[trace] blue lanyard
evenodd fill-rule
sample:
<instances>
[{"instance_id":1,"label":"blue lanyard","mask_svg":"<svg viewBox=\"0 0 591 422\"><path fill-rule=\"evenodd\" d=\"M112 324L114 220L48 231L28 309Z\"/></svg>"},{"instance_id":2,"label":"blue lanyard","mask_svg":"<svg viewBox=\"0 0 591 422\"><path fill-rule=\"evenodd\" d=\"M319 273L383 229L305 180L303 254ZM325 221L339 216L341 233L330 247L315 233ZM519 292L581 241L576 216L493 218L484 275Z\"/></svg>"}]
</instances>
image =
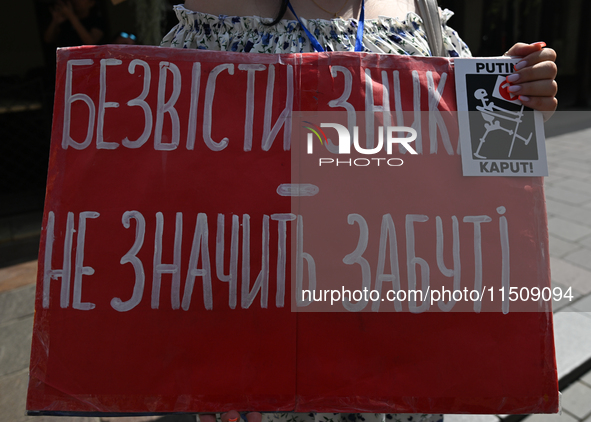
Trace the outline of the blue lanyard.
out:
<instances>
[{"instance_id":1,"label":"blue lanyard","mask_svg":"<svg viewBox=\"0 0 591 422\"><path fill-rule=\"evenodd\" d=\"M292 6L290 2L288 2L288 6L293 15L294 15L300 24L309 40L316 52L324 52L325 50L320 44L317 39L306 27L296 13ZM362 0L360 18L358 24L355 47L355 52L360 52L364 50L362 42L363 35L364 29L364 0Z\"/></svg>"}]
</instances>

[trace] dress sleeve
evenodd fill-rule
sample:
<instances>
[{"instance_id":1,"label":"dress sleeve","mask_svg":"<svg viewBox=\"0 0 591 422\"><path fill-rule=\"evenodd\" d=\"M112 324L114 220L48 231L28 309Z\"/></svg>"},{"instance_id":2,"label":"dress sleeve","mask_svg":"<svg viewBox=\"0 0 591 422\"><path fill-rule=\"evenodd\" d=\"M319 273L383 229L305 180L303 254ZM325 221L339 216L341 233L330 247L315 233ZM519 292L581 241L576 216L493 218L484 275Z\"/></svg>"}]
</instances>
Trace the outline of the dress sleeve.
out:
<instances>
[{"instance_id":1,"label":"dress sleeve","mask_svg":"<svg viewBox=\"0 0 591 422\"><path fill-rule=\"evenodd\" d=\"M447 8L441 11L444 45L450 57L472 57L472 53L466 43L463 41L455 30L447 25L447 21L455 14Z\"/></svg>"}]
</instances>

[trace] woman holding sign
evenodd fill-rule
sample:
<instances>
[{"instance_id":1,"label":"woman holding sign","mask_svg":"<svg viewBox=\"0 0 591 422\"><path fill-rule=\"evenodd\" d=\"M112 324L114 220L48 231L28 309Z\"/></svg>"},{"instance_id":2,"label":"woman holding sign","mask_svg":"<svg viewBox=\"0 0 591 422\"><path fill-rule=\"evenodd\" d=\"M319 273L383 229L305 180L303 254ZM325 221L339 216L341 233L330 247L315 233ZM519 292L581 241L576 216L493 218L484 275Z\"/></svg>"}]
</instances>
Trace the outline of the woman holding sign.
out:
<instances>
[{"instance_id":1,"label":"woman holding sign","mask_svg":"<svg viewBox=\"0 0 591 422\"><path fill-rule=\"evenodd\" d=\"M409 0L394 0L388 1L368 0L364 2L357 0L265 0L254 1L220 0L213 2L201 0L186 0L185 5L176 5L175 10L180 23L163 38L161 47L194 48L207 50L279 54L321 51L355 51L422 56L432 56L417 1ZM506 52L506 56L524 57L515 67L516 72L508 78L514 92L526 107L542 111L546 120L551 116L557 107L555 78L557 71L555 63L556 53L543 42L529 44L517 43ZM455 31L446 25L453 13L447 9L440 12L442 35L442 55L453 57L471 57L470 50ZM358 19L364 6L364 19ZM359 33L363 34L362 42L357 42ZM296 16L302 21L299 26Z\"/></svg>"},{"instance_id":2,"label":"woman holding sign","mask_svg":"<svg viewBox=\"0 0 591 422\"><path fill-rule=\"evenodd\" d=\"M471 57L470 50L453 29L446 25L453 13L446 9L436 17L429 15L427 6L413 0L290 0L260 0L254 1L218 0L214 2L202 0L186 0L184 5L174 6L180 23L163 39L161 46L222 51L281 54L323 51L345 51L422 56L433 56L432 51L439 49L440 55L452 57ZM549 118L557 107L555 78L557 71L554 61L557 55L542 42L530 44L517 43L504 55L522 57L515 67L515 72L507 78L512 85L510 89L525 106L544 112L545 119ZM388 422L422 422L442 420L443 415L413 414L322 414L277 413L264 415L270 421L311 422L315 421ZM428 38L424 20L432 22L440 21L439 45ZM232 411L221 415L222 422L236 422L240 417L237 411ZM248 422L259 422L263 418L259 412L247 414ZM202 422L215 422L215 415L201 415Z\"/></svg>"}]
</instances>

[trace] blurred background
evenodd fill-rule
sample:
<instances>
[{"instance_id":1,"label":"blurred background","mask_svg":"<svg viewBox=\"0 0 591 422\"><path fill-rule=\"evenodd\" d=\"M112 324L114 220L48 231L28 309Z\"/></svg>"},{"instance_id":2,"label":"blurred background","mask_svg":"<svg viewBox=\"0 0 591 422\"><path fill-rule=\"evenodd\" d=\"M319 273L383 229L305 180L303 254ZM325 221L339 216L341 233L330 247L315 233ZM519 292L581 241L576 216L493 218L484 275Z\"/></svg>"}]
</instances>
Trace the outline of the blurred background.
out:
<instances>
[{"instance_id":1,"label":"blurred background","mask_svg":"<svg viewBox=\"0 0 591 422\"><path fill-rule=\"evenodd\" d=\"M81 44L71 33L71 28L64 27L59 37L48 37L46 33L53 19L51 10L55 8L59 0L21 0L1 2L0 31L2 40L0 67L0 268L37 258L38 241L43 207L50 139L55 71L55 47ZM176 18L171 6L179 1L157 0L74 0L71 4L92 5L90 16L81 20L87 28L96 27L103 33L99 44L111 44L116 43L158 45L163 34L175 24Z\"/></svg>"}]
</instances>

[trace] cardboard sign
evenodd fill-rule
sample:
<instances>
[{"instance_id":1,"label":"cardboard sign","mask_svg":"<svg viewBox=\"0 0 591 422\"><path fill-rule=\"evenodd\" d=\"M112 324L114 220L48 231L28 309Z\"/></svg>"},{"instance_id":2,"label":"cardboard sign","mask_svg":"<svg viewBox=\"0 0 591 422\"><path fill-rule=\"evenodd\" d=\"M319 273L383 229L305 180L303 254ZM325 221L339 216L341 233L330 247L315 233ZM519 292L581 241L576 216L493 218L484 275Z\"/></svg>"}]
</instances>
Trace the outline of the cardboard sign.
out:
<instances>
[{"instance_id":1,"label":"cardboard sign","mask_svg":"<svg viewBox=\"0 0 591 422\"><path fill-rule=\"evenodd\" d=\"M58 53L58 72L49 175L41 245L27 410L31 413L138 414L239 410L279 412L525 413L558 411L558 395L549 298L510 302L510 288L549 290L547 231L542 182L540 178L466 178L461 175L453 71L449 60L349 53L276 55L220 53L157 48L104 46L61 49ZM332 304L317 294L338 289L364 290L379 290L379 298L341 298ZM334 124L351 127L349 149L376 150L374 154L334 154L340 142ZM445 291L464 291L464 298L432 296ZM373 135L381 131L383 149L378 151ZM481 293L479 301L469 297L467 291ZM398 141L413 131L417 139ZM355 143L355 132L367 135ZM401 298L413 290L415 299Z\"/></svg>"}]
</instances>

